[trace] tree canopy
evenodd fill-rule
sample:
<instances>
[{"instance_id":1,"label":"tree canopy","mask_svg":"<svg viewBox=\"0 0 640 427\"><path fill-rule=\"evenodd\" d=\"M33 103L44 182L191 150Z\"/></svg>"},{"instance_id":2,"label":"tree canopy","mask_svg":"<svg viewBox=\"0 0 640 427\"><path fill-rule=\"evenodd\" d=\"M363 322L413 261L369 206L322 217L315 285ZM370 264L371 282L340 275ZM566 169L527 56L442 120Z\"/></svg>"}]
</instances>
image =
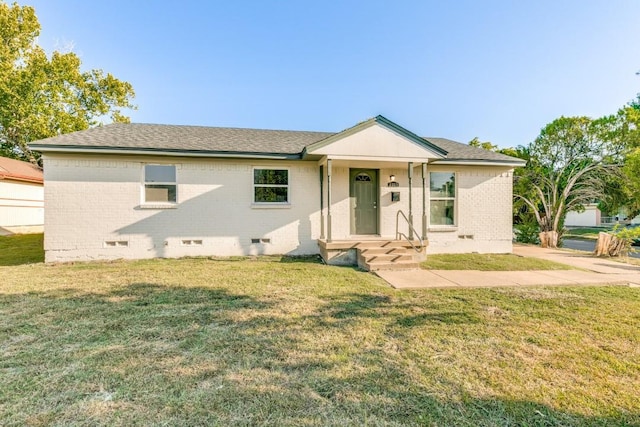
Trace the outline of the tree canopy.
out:
<instances>
[{"instance_id":1,"label":"tree canopy","mask_svg":"<svg viewBox=\"0 0 640 427\"><path fill-rule=\"evenodd\" d=\"M528 147L529 158L526 167L516 175L516 185L514 191L516 202L526 205L527 211L533 214L540 230L542 243L555 247L561 234L566 213L583 209L585 204L601 201L611 201L618 196L617 204L626 201L624 194L626 184L622 173L626 158L635 135L634 126L629 122L629 109L622 109L617 114L595 119L584 117L560 117L544 127L538 137Z\"/></svg>"},{"instance_id":2,"label":"tree canopy","mask_svg":"<svg viewBox=\"0 0 640 427\"><path fill-rule=\"evenodd\" d=\"M0 1L0 97L0 155L37 162L39 156L29 150L27 144L32 141L57 135L85 129L100 124L102 120L109 119L116 122L128 122L129 118L122 114L122 110L135 108L130 101L135 95L132 85L98 69L81 72L81 60L73 52L63 53L56 51L49 57L36 42L41 28L34 9L28 6L10 5Z\"/></svg>"}]
</instances>

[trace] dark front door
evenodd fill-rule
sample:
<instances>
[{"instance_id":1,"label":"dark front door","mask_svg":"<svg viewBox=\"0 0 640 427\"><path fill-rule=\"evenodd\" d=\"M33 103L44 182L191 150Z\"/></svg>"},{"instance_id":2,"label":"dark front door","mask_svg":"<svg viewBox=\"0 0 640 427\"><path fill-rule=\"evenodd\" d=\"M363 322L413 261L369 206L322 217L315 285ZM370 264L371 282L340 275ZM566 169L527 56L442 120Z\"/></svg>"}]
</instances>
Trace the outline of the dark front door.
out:
<instances>
[{"instance_id":1,"label":"dark front door","mask_svg":"<svg viewBox=\"0 0 640 427\"><path fill-rule=\"evenodd\" d=\"M378 234L378 171L374 169L350 169L350 176L351 221L351 234L361 235L372 234Z\"/></svg>"}]
</instances>

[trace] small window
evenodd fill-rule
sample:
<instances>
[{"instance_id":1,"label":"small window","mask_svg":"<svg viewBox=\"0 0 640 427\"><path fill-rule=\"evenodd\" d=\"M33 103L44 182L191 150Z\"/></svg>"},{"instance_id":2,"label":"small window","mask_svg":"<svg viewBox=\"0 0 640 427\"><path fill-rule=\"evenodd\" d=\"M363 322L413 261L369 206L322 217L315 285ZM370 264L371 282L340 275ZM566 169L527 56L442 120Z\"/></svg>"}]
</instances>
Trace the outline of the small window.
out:
<instances>
[{"instance_id":1,"label":"small window","mask_svg":"<svg viewBox=\"0 0 640 427\"><path fill-rule=\"evenodd\" d=\"M439 226L450 226L455 225L455 210L456 196L455 173L451 172L430 172L430 225Z\"/></svg>"},{"instance_id":2,"label":"small window","mask_svg":"<svg viewBox=\"0 0 640 427\"><path fill-rule=\"evenodd\" d=\"M255 168L253 171L254 203L262 203L285 204L290 203L289 182L289 170L285 169L263 169Z\"/></svg>"},{"instance_id":3,"label":"small window","mask_svg":"<svg viewBox=\"0 0 640 427\"><path fill-rule=\"evenodd\" d=\"M177 199L176 170L175 165L162 165L148 164L144 166L144 203L176 203Z\"/></svg>"}]
</instances>

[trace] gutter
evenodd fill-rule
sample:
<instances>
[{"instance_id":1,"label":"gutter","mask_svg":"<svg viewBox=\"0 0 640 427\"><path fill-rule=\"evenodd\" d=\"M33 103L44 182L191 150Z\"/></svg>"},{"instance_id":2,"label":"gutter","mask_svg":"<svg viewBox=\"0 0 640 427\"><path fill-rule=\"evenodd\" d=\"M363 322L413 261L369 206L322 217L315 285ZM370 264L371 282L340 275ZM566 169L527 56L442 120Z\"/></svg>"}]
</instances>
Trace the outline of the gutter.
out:
<instances>
[{"instance_id":1,"label":"gutter","mask_svg":"<svg viewBox=\"0 0 640 427\"><path fill-rule=\"evenodd\" d=\"M447 160L449 159L443 159L441 160L436 160L428 163L434 165L452 165L475 166L499 166L520 167L524 167L527 163L523 161L521 162L509 160L477 160L455 159Z\"/></svg>"},{"instance_id":2,"label":"gutter","mask_svg":"<svg viewBox=\"0 0 640 427\"><path fill-rule=\"evenodd\" d=\"M0 180L8 180L26 182L37 183L41 184L45 181L41 178L36 178L24 175L4 174L0 173Z\"/></svg>"},{"instance_id":3,"label":"gutter","mask_svg":"<svg viewBox=\"0 0 640 427\"><path fill-rule=\"evenodd\" d=\"M29 147L35 151L43 152L44 153L48 152L110 154L149 155L187 157L222 158L239 158L262 159L301 160L301 154L281 153L265 153L245 152L223 151L189 150L189 151L174 149L138 148L106 147L100 147L80 148L76 146L47 145L33 144L29 144Z\"/></svg>"}]
</instances>

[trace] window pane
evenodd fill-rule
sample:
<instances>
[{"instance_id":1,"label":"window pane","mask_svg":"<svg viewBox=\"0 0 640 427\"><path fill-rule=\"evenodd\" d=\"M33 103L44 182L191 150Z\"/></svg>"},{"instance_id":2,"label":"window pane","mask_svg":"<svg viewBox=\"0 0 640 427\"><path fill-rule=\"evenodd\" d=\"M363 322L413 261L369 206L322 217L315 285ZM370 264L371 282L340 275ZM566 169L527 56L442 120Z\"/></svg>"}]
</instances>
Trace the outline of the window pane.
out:
<instances>
[{"instance_id":1,"label":"window pane","mask_svg":"<svg viewBox=\"0 0 640 427\"><path fill-rule=\"evenodd\" d=\"M430 225L454 225L454 200L430 200Z\"/></svg>"},{"instance_id":2,"label":"window pane","mask_svg":"<svg viewBox=\"0 0 640 427\"><path fill-rule=\"evenodd\" d=\"M284 187L255 187L255 202L260 203L267 202L284 203L288 202L288 188Z\"/></svg>"},{"instance_id":3,"label":"window pane","mask_svg":"<svg viewBox=\"0 0 640 427\"><path fill-rule=\"evenodd\" d=\"M176 203L176 185L145 185L145 202L169 202Z\"/></svg>"},{"instance_id":4,"label":"window pane","mask_svg":"<svg viewBox=\"0 0 640 427\"><path fill-rule=\"evenodd\" d=\"M145 165L145 182L176 182L176 169L174 165Z\"/></svg>"},{"instance_id":5,"label":"window pane","mask_svg":"<svg viewBox=\"0 0 640 427\"><path fill-rule=\"evenodd\" d=\"M430 197L455 197L455 174L450 172L430 172Z\"/></svg>"},{"instance_id":6,"label":"window pane","mask_svg":"<svg viewBox=\"0 0 640 427\"><path fill-rule=\"evenodd\" d=\"M254 184L261 184L284 185L288 185L288 170L282 170L260 169L254 169Z\"/></svg>"}]
</instances>

